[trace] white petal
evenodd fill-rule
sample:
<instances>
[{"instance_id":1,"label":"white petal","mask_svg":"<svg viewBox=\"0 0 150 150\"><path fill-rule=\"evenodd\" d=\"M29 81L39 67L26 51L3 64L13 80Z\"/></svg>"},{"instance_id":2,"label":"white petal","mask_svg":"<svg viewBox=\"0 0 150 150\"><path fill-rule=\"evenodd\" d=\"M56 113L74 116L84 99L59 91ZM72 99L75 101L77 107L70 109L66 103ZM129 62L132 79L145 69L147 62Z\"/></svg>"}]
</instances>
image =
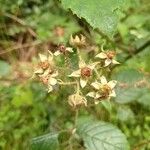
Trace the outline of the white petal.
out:
<instances>
[{"instance_id":1,"label":"white petal","mask_svg":"<svg viewBox=\"0 0 150 150\"><path fill-rule=\"evenodd\" d=\"M49 50L48 51L51 57L53 57L53 53Z\"/></svg>"},{"instance_id":2,"label":"white petal","mask_svg":"<svg viewBox=\"0 0 150 150\"><path fill-rule=\"evenodd\" d=\"M107 57L107 55L103 52L100 53L95 56L95 57L103 59L106 59Z\"/></svg>"},{"instance_id":3,"label":"white petal","mask_svg":"<svg viewBox=\"0 0 150 150\"><path fill-rule=\"evenodd\" d=\"M96 82L91 83L91 87L92 85L95 89L99 90L100 86L100 83L96 81Z\"/></svg>"},{"instance_id":4,"label":"white petal","mask_svg":"<svg viewBox=\"0 0 150 150\"><path fill-rule=\"evenodd\" d=\"M44 77L44 78L49 75L49 69L48 69L46 70L45 70L43 74L39 74L39 77Z\"/></svg>"},{"instance_id":5,"label":"white petal","mask_svg":"<svg viewBox=\"0 0 150 150\"><path fill-rule=\"evenodd\" d=\"M81 37L81 42L84 42L86 39L86 37L81 34L80 33Z\"/></svg>"},{"instance_id":6,"label":"white petal","mask_svg":"<svg viewBox=\"0 0 150 150\"><path fill-rule=\"evenodd\" d=\"M80 68L79 70L73 72L69 75L67 76L72 77L80 77L81 73L81 72Z\"/></svg>"},{"instance_id":7,"label":"white petal","mask_svg":"<svg viewBox=\"0 0 150 150\"><path fill-rule=\"evenodd\" d=\"M53 53L51 51L47 51L49 52L49 56L48 59L50 63L53 59Z\"/></svg>"},{"instance_id":8,"label":"white petal","mask_svg":"<svg viewBox=\"0 0 150 150\"><path fill-rule=\"evenodd\" d=\"M56 85L57 84L57 80L54 78L50 77L49 80L49 84L52 85Z\"/></svg>"},{"instance_id":9,"label":"white petal","mask_svg":"<svg viewBox=\"0 0 150 150\"><path fill-rule=\"evenodd\" d=\"M43 73L43 69L41 68L38 69L33 72L36 74L42 74Z\"/></svg>"},{"instance_id":10,"label":"white petal","mask_svg":"<svg viewBox=\"0 0 150 150\"><path fill-rule=\"evenodd\" d=\"M101 97L102 96L98 93L97 92L95 98L97 99Z\"/></svg>"},{"instance_id":11,"label":"white petal","mask_svg":"<svg viewBox=\"0 0 150 150\"><path fill-rule=\"evenodd\" d=\"M48 92L49 94L52 90L53 92L53 88L50 84L48 87Z\"/></svg>"},{"instance_id":12,"label":"white petal","mask_svg":"<svg viewBox=\"0 0 150 150\"><path fill-rule=\"evenodd\" d=\"M66 51L71 52L73 52L73 49L71 47L67 47L66 50Z\"/></svg>"},{"instance_id":13,"label":"white petal","mask_svg":"<svg viewBox=\"0 0 150 150\"><path fill-rule=\"evenodd\" d=\"M100 101L99 100L95 100L94 102L96 105L99 104Z\"/></svg>"},{"instance_id":14,"label":"white petal","mask_svg":"<svg viewBox=\"0 0 150 150\"><path fill-rule=\"evenodd\" d=\"M58 71L54 72L51 76L52 77L57 77L58 75Z\"/></svg>"},{"instance_id":15,"label":"white petal","mask_svg":"<svg viewBox=\"0 0 150 150\"><path fill-rule=\"evenodd\" d=\"M107 59L106 58L104 67L106 67L112 63L112 60L111 59Z\"/></svg>"},{"instance_id":16,"label":"white petal","mask_svg":"<svg viewBox=\"0 0 150 150\"><path fill-rule=\"evenodd\" d=\"M43 76L43 77L48 75L49 73L49 69L45 70L42 76Z\"/></svg>"},{"instance_id":17,"label":"white petal","mask_svg":"<svg viewBox=\"0 0 150 150\"><path fill-rule=\"evenodd\" d=\"M89 68L92 70L96 67L95 66L100 62L97 62L93 63L87 66Z\"/></svg>"},{"instance_id":18,"label":"white petal","mask_svg":"<svg viewBox=\"0 0 150 150\"><path fill-rule=\"evenodd\" d=\"M80 60L79 64L79 68L87 67L86 66L86 65L84 61L82 60Z\"/></svg>"},{"instance_id":19,"label":"white petal","mask_svg":"<svg viewBox=\"0 0 150 150\"><path fill-rule=\"evenodd\" d=\"M78 43L80 42L80 39L78 35L76 35L74 39L75 42Z\"/></svg>"},{"instance_id":20,"label":"white petal","mask_svg":"<svg viewBox=\"0 0 150 150\"><path fill-rule=\"evenodd\" d=\"M54 54L56 56L60 55L61 54L60 51L57 50Z\"/></svg>"},{"instance_id":21,"label":"white petal","mask_svg":"<svg viewBox=\"0 0 150 150\"><path fill-rule=\"evenodd\" d=\"M119 62L113 59L112 62L112 64L121 64Z\"/></svg>"},{"instance_id":22,"label":"white petal","mask_svg":"<svg viewBox=\"0 0 150 150\"><path fill-rule=\"evenodd\" d=\"M86 79L80 78L80 84L83 89L86 85L88 80Z\"/></svg>"},{"instance_id":23,"label":"white petal","mask_svg":"<svg viewBox=\"0 0 150 150\"><path fill-rule=\"evenodd\" d=\"M88 96L94 98L95 96L95 92L90 92L85 96Z\"/></svg>"},{"instance_id":24,"label":"white petal","mask_svg":"<svg viewBox=\"0 0 150 150\"><path fill-rule=\"evenodd\" d=\"M113 80L108 82L108 86L112 89L116 86L117 82L118 81Z\"/></svg>"},{"instance_id":25,"label":"white petal","mask_svg":"<svg viewBox=\"0 0 150 150\"><path fill-rule=\"evenodd\" d=\"M41 62L47 61L48 59L46 58L48 57L42 54L39 54L39 55Z\"/></svg>"},{"instance_id":26,"label":"white petal","mask_svg":"<svg viewBox=\"0 0 150 150\"><path fill-rule=\"evenodd\" d=\"M116 94L114 90L112 90L111 94L108 96L112 97L116 97Z\"/></svg>"},{"instance_id":27,"label":"white petal","mask_svg":"<svg viewBox=\"0 0 150 150\"><path fill-rule=\"evenodd\" d=\"M100 79L101 83L103 84L107 84L107 80L106 80L105 76L101 76Z\"/></svg>"}]
</instances>

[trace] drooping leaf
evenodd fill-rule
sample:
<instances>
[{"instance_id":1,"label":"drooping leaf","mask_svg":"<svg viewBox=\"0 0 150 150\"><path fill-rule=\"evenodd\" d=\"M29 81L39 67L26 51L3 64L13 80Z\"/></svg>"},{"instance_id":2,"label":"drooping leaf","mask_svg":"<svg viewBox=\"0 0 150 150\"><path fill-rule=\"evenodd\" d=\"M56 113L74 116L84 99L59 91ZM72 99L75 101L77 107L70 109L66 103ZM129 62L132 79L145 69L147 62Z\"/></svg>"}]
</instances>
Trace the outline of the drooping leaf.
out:
<instances>
[{"instance_id":1,"label":"drooping leaf","mask_svg":"<svg viewBox=\"0 0 150 150\"><path fill-rule=\"evenodd\" d=\"M148 108L150 108L150 89L149 88L145 88L142 90L142 94L137 98L137 102L138 102L143 105L147 107Z\"/></svg>"},{"instance_id":2,"label":"drooping leaf","mask_svg":"<svg viewBox=\"0 0 150 150\"><path fill-rule=\"evenodd\" d=\"M58 148L58 134L56 133L52 133L48 134L34 138L32 139L31 144L31 150L57 150Z\"/></svg>"},{"instance_id":3,"label":"drooping leaf","mask_svg":"<svg viewBox=\"0 0 150 150\"><path fill-rule=\"evenodd\" d=\"M134 114L132 110L128 107L122 106L121 106L117 108L117 117L119 120L124 122L128 121L132 122L130 121L134 121Z\"/></svg>"},{"instance_id":4,"label":"drooping leaf","mask_svg":"<svg viewBox=\"0 0 150 150\"><path fill-rule=\"evenodd\" d=\"M84 144L87 149L88 150L128 150L129 148L128 143L125 136L121 131L111 124L103 122L91 122L87 123L83 123L85 124L79 126L78 131L78 133L82 138L84 142Z\"/></svg>"},{"instance_id":5,"label":"drooping leaf","mask_svg":"<svg viewBox=\"0 0 150 150\"><path fill-rule=\"evenodd\" d=\"M116 90L116 95L117 95L115 99L116 102L121 103L127 103L131 102L135 100L137 100L137 98L141 95L142 91L142 87L140 87L136 86L138 82L139 83L142 79L143 81L143 74L142 74L138 71L134 69L128 68L124 69L121 70L120 68L113 76L113 78L118 81L118 84Z\"/></svg>"},{"instance_id":6,"label":"drooping leaf","mask_svg":"<svg viewBox=\"0 0 150 150\"><path fill-rule=\"evenodd\" d=\"M75 14L80 18L84 18L93 28L97 28L103 32L105 34L109 36L112 36L116 30L119 17L117 14L117 10L121 8L124 4L124 0L86 0L62 0L62 3L65 9L71 9L74 14Z\"/></svg>"}]
</instances>

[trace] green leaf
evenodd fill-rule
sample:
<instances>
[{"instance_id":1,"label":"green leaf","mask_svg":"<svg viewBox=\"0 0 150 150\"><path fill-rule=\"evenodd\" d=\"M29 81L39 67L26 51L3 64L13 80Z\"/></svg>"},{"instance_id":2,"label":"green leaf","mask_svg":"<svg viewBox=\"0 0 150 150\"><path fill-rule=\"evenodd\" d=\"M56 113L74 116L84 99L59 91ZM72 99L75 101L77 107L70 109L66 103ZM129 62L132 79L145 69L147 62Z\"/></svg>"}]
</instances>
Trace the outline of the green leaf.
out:
<instances>
[{"instance_id":1,"label":"green leaf","mask_svg":"<svg viewBox=\"0 0 150 150\"><path fill-rule=\"evenodd\" d=\"M3 76L8 75L10 71L10 66L7 62L0 60L0 77Z\"/></svg>"},{"instance_id":2,"label":"green leaf","mask_svg":"<svg viewBox=\"0 0 150 150\"><path fill-rule=\"evenodd\" d=\"M130 122L134 121L134 114L132 110L128 107L123 106L119 106L117 109L117 118L121 121L125 122L130 121Z\"/></svg>"},{"instance_id":3,"label":"green leaf","mask_svg":"<svg viewBox=\"0 0 150 150\"><path fill-rule=\"evenodd\" d=\"M56 133L52 133L48 134L34 138L32 139L31 144L31 150L57 150L58 148L58 134Z\"/></svg>"},{"instance_id":4,"label":"green leaf","mask_svg":"<svg viewBox=\"0 0 150 150\"><path fill-rule=\"evenodd\" d=\"M141 87L136 87L136 84L142 80L143 80L143 74L142 74L138 71L134 69L128 68L124 69L126 68L122 68L120 69L113 75L113 79L117 80L118 82L118 84L116 90L116 95L117 95L115 99L116 102L121 103L127 103L131 102L135 100L140 96L142 92Z\"/></svg>"},{"instance_id":5,"label":"green leaf","mask_svg":"<svg viewBox=\"0 0 150 150\"><path fill-rule=\"evenodd\" d=\"M150 108L150 93L149 88L144 88L142 91L142 95L141 93L140 97L137 98L137 101L141 104L147 107L148 108Z\"/></svg>"},{"instance_id":6,"label":"green leaf","mask_svg":"<svg viewBox=\"0 0 150 150\"><path fill-rule=\"evenodd\" d=\"M78 134L82 137L86 148L87 148L87 150L122 150L128 150L129 148L129 146L125 136L121 131L111 124L103 122L91 122L87 123L82 124L84 125L79 126L78 130Z\"/></svg>"},{"instance_id":7,"label":"green leaf","mask_svg":"<svg viewBox=\"0 0 150 150\"><path fill-rule=\"evenodd\" d=\"M109 36L113 36L111 35L114 34L116 30L119 17L117 13L117 10L124 4L124 0L86 0L62 0L62 5L67 9L71 9L73 13L77 15L80 18L84 18L94 29L97 28L103 32L105 34Z\"/></svg>"}]
</instances>

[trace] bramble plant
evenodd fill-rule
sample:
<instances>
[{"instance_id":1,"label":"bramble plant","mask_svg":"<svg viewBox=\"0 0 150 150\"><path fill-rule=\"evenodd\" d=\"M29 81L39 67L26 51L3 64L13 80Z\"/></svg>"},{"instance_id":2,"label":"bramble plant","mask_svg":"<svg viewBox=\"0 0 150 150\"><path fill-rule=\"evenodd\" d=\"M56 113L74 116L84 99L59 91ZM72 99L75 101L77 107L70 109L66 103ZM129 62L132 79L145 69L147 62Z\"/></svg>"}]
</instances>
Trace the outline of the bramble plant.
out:
<instances>
[{"instance_id":1,"label":"bramble plant","mask_svg":"<svg viewBox=\"0 0 150 150\"><path fill-rule=\"evenodd\" d=\"M113 50L104 50L103 47L106 43L102 43L100 51L98 49L96 54L92 54L90 58L84 52L88 51L88 43L84 35L80 34L80 35L71 36L69 42L70 46L69 47L65 45L61 44L56 49L48 51L48 54L39 54L40 61L34 73L38 78L41 81L45 84L49 93L55 93L59 94L62 86L66 86L65 89L69 91L68 100L67 100L72 109L75 113L74 125L70 128L64 130L66 131L61 131L33 139L32 144L32 149L38 150L37 145L40 145L41 149L47 150L62 149L68 149L72 150L73 148L78 149L82 149L81 141L83 141L86 149L91 150L128 150L129 146L125 136L121 131L109 123L107 123L100 121L90 121L82 123L78 120L80 107L84 107L86 109L104 101L109 101L111 98L116 96L115 89L114 89L118 81L113 80L107 81L108 76L108 72L110 73L113 66L120 63L115 60L116 52ZM65 9L69 9L80 18L84 18L89 24L94 29L98 29L98 33L100 33L102 37L112 44L113 44L111 39L116 31L117 22L120 17L119 12L124 3L124 0L117 1L115 0L111 1L107 0L96 0L92 1L90 0L74 1L66 0L62 0L62 5ZM67 138L63 142L59 140L65 137Z\"/></svg>"},{"instance_id":2,"label":"bramble plant","mask_svg":"<svg viewBox=\"0 0 150 150\"><path fill-rule=\"evenodd\" d=\"M92 58L87 61L89 62L85 62L81 55L81 51L82 47L86 45L86 38L82 35L78 36L77 34L74 39L71 35L70 41L70 45L75 47L67 47L63 45L58 46L58 49L53 53L49 50L47 55L41 54L39 54L40 61L34 73L39 79L41 81L47 86L47 89L48 93L52 92L58 87L57 91L59 94L59 86L70 86L75 89L74 90L74 94L71 94L68 99L68 103L74 108L75 108L82 105L87 106L89 102L97 104L101 101L107 99L109 100L111 97L115 97L116 95L114 89L117 83L118 82L114 80L107 82L105 75L104 77L104 73L107 69L108 70L110 71L113 65L120 64L114 59L115 55L115 51L106 50L108 51L103 51L98 54L92 59ZM69 59L69 57L68 53L77 53L78 64L78 68L77 70L73 70L74 67L73 64L67 64L66 71L64 66L65 73L66 72L73 72L67 76L69 80L69 81L63 81L61 74L61 69L59 70L60 66L59 66L55 64L59 64L55 62L58 60L54 57L59 57L59 55L63 55L63 59ZM88 102L85 97L89 97L93 98L93 100ZM71 82L69 78L73 78ZM68 66L73 66L72 68ZM87 89L84 91L85 87ZM71 61L68 63L72 63ZM65 78L64 75L63 78Z\"/></svg>"},{"instance_id":3,"label":"bramble plant","mask_svg":"<svg viewBox=\"0 0 150 150\"><path fill-rule=\"evenodd\" d=\"M85 61L81 53L82 49L86 50L86 38L82 35L75 35L75 37L71 36L69 41L71 48L61 44L54 52L48 50L48 54L39 54L40 61L38 64L36 69L34 73L35 75L47 88L48 93L52 93L55 92L59 93L61 89L60 86L67 86L66 89L73 89L73 93L68 96L68 103L71 107L74 112L75 110L75 115L74 126L65 132L70 132L69 139L71 146L73 144L71 139L78 139L77 136L77 130L81 130L80 129L77 124L78 116L78 112L81 107L87 108L96 105L102 101L109 101L111 98L117 96L114 89L117 83L115 80L107 81L106 76L108 71L110 72L113 66L120 63L115 60L116 52L111 50L103 50L103 46L100 53L96 54L97 55ZM103 122L97 123L98 122L88 124L85 128L83 126L83 130L87 131L83 134L78 134L80 138L86 134L88 136L83 138L86 148L90 150L99 148L104 141L104 148L108 150L111 146L114 150L116 146L116 148L122 150L127 150L127 142L123 134L117 129L111 125ZM63 66L58 65L57 60L62 59L66 60ZM78 62L76 66L74 66L74 62L71 59L71 55L75 55L75 58ZM62 68L66 75L67 76L62 75ZM33 148L34 146L35 140L33 143ZM64 131L58 131L61 133ZM86 139L89 135L89 137L86 141ZM94 138L95 135L95 141L92 137ZM94 144L94 148L92 148ZM47 145L51 146L50 144ZM107 134L104 133L107 132ZM38 144L38 138L37 141Z\"/></svg>"},{"instance_id":4,"label":"bramble plant","mask_svg":"<svg viewBox=\"0 0 150 150\"><path fill-rule=\"evenodd\" d=\"M150 150L150 57L150 25L149 0L26 0L0 0L0 87L0 150L101 150Z\"/></svg>"}]
</instances>

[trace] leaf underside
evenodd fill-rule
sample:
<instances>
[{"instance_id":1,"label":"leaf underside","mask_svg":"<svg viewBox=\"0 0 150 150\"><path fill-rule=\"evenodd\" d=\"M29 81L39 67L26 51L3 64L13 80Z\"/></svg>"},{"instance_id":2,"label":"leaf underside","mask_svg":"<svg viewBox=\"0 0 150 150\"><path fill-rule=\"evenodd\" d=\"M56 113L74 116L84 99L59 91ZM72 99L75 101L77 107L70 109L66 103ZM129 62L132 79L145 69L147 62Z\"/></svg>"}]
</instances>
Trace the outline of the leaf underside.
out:
<instances>
[{"instance_id":1,"label":"leaf underside","mask_svg":"<svg viewBox=\"0 0 150 150\"><path fill-rule=\"evenodd\" d=\"M87 123L79 127L78 133L83 139L85 146L87 149L88 150L129 150L128 143L124 134L118 129L112 125L108 123L102 122L95 122L97 123L92 122L91 123Z\"/></svg>"},{"instance_id":2,"label":"leaf underside","mask_svg":"<svg viewBox=\"0 0 150 150\"><path fill-rule=\"evenodd\" d=\"M58 147L58 134L56 133L51 133L49 134L48 134L34 138L33 140L32 138L31 145L31 150L56 150Z\"/></svg>"}]
</instances>

